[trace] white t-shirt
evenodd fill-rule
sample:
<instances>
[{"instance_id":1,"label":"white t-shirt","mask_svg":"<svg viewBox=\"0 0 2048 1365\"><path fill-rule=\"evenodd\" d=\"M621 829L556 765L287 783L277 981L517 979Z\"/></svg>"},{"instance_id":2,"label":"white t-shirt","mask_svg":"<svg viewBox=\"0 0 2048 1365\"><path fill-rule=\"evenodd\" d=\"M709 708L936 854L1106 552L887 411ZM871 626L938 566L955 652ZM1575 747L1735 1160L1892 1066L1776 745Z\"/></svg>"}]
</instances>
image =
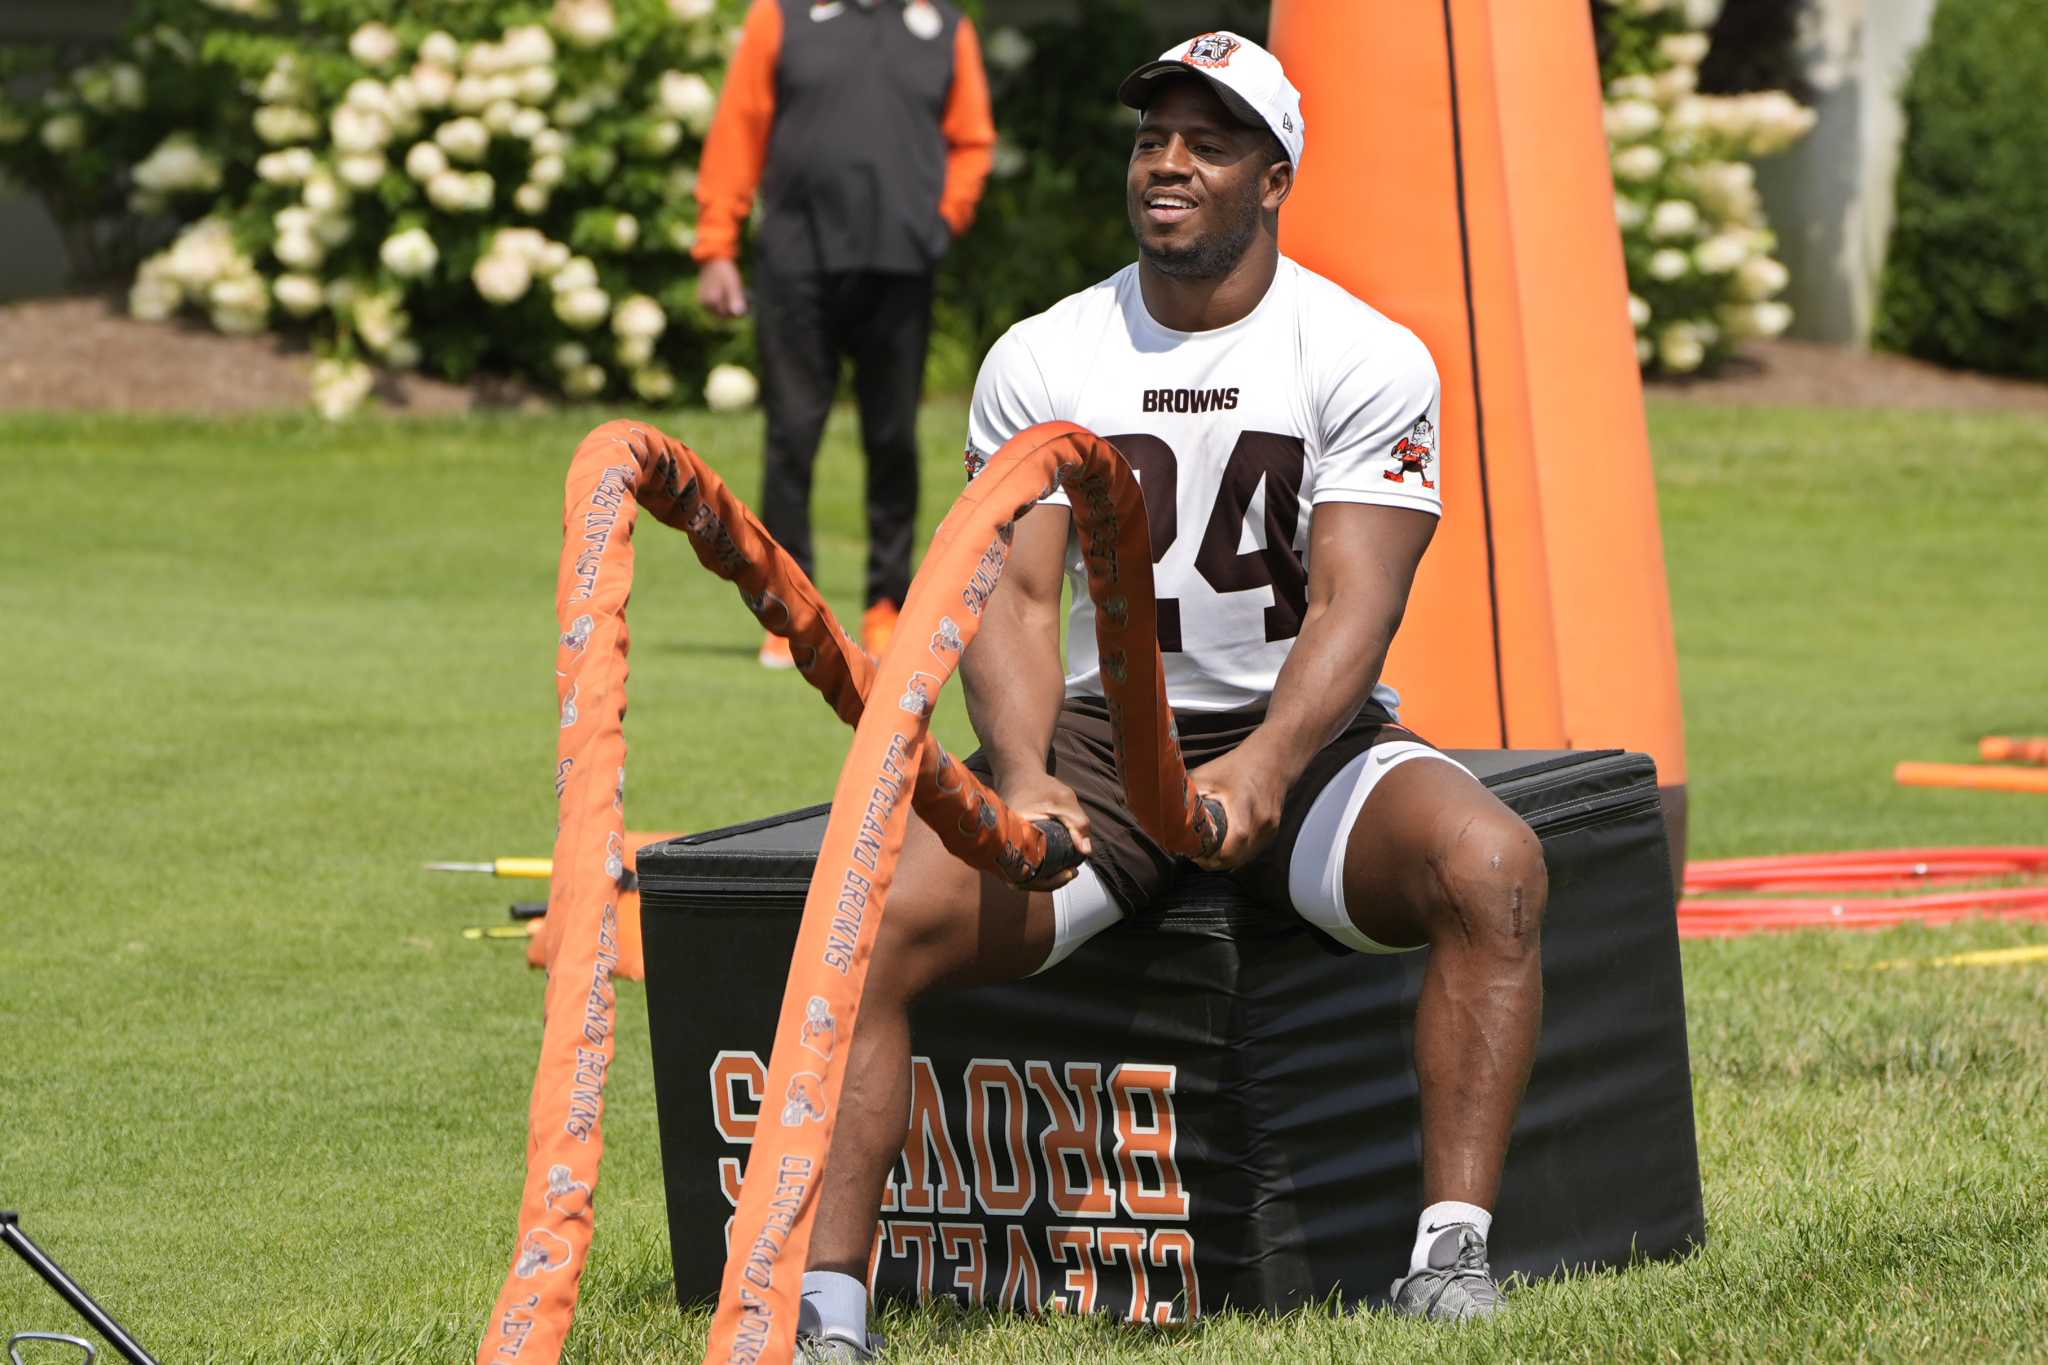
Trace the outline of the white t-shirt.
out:
<instances>
[{"instance_id":1,"label":"white t-shirt","mask_svg":"<svg viewBox=\"0 0 2048 1365\"><path fill-rule=\"evenodd\" d=\"M1412 333L1324 278L1283 257L1269 291L1249 315L1225 327L1190 334L1159 326L1143 303L1136 264L1012 327L987 354L977 379L969 422L967 460L970 476L1012 435L1043 420L1071 420L1112 441L1134 468L1147 497L1168 699L1176 709L1217 712L1265 702L1301 626L1307 584L1308 508L1334 502L1382 504L1440 515L1437 372L1426 349ZM1100 693L1093 607L1076 536L1070 535L1066 568L1073 585L1066 694ZM1374 695L1392 708L1399 698L1382 684Z\"/></svg>"}]
</instances>

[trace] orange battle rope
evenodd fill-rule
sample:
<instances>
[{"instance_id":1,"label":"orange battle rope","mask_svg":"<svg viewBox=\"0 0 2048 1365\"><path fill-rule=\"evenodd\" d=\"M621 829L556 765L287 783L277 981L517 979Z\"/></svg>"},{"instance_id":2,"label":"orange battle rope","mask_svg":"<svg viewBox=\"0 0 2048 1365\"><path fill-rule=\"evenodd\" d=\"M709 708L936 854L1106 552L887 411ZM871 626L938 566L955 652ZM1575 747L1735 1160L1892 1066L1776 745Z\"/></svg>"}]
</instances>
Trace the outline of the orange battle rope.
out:
<instances>
[{"instance_id":1,"label":"orange battle rope","mask_svg":"<svg viewBox=\"0 0 2048 1365\"><path fill-rule=\"evenodd\" d=\"M790 640L799 669L856 731L805 908L772 1056L768 1092L784 1096L780 1127L764 1125L748 1169L769 1173L744 1184L709 1355L726 1360L787 1360L792 1353L798 1287L864 978L908 816L902 798L916 773L910 801L955 855L1022 886L1073 857L1071 841L1055 822L1023 822L928 736L929 716L1001 576L1014 520L1059 482L1070 488L1088 567L1120 769L1137 818L1171 850L1192 853L1221 844L1221 811L1192 791L1170 724L1154 630L1148 535L1138 485L1110 444L1069 423L1035 426L1007 443L956 504L935 537L880 668L852 643L803 573L692 449L650 427L613 421L587 435L572 460L565 491L564 546L558 580L559 813L549 917L559 937L550 960L542 1051L530 1104L528 1158L516 1253L477 1355L478 1362L559 1360L592 1236L592 1195L599 1176L603 1083L611 1060L624 846L625 703L633 524L639 506L687 533L702 564L733 583L764 627ZM895 698L895 706L864 707L867 695Z\"/></svg>"}]
</instances>

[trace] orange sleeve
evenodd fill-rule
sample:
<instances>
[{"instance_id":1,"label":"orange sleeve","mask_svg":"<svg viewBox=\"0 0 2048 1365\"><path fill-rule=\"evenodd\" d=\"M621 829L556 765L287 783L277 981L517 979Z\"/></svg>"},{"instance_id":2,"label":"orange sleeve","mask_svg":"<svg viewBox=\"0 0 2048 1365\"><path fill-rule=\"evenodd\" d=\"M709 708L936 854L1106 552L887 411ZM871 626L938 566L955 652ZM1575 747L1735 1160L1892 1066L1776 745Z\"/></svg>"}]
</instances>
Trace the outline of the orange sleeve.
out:
<instances>
[{"instance_id":1,"label":"orange sleeve","mask_svg":"<svg viewBox=\"0 0 2048 1365\"><path fill-rule=\"evenodd\" d=\"M740 236L762 176L775 110L775 75L782 38L782 15L776 0L754 0L727 75L700 163L697 196L699 207L698 235L691 254L699 262L737 257Z\"/></svg>"},{"instance_id":2,"label":"orange sleeve","mask_svg":"<svg viewBox=\"0 0 2048 1365\"><path fill-rule=\"evenodd\" d=\"M948 146L947 168L939 210L957 236L971 226L992 162L996 136L989 90L978 38L971 21L963 17L956 31L953 81L941 127Z\"/></svg>"}]
</instances>

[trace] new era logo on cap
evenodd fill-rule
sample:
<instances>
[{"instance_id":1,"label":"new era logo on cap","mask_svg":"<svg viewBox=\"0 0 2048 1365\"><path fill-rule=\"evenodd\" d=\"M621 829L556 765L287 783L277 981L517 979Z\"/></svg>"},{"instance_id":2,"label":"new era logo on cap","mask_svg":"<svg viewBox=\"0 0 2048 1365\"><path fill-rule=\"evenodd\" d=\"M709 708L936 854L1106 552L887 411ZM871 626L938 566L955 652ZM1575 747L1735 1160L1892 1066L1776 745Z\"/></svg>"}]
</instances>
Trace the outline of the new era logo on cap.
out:
<instances>
[{"instance_id":1,"label":"new era logo on cap","mask_svg":"<svg viewBox=\"0 0 2048 1365\"><path fill-rule=\"evenodd\" d=\"M1227 30L1201 34L1167 50L1126 77L1117 90L1122 103L1141 110L1149 100L1154 82L1163 78L1193 74L1204 78L1238 117L1248 123L1265 125L1279 141L1290 159L1298 168L1306 139L1299 92L1288 79L1278 59L1257 43Z\"/></svg>"}]
</instances>

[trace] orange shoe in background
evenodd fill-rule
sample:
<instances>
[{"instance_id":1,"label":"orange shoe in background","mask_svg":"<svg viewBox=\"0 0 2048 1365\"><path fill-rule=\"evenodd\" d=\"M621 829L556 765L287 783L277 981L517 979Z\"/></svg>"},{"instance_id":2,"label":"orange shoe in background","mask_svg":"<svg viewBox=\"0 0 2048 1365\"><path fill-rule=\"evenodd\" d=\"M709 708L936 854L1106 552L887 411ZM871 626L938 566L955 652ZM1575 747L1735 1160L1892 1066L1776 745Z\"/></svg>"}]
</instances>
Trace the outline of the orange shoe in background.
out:
<instances>
[{"instance_id":1,"label":"orange shoe in background","mask_svg":"<svg viewBox=\"0 0 2048 1365\"><path fill-rule=\"evenodd\" d=\"M767 634L757 656L759 664L766 668L777 670L793 669L794 663L790 643L782 637L772 634Z\"/></svg>"},{"instance_id":2,"label":"orange shoe in background","mask_svg":"<svg viewBox=\"0 0 2048 1365\"><path fill-rule=\"evenodd\" d=\"M887 598L870 605L863 614L861 629L861 643L867 651L878 659L885 653L893 636L899 616L899 605Z\"/></svg>"}]
</instances>

